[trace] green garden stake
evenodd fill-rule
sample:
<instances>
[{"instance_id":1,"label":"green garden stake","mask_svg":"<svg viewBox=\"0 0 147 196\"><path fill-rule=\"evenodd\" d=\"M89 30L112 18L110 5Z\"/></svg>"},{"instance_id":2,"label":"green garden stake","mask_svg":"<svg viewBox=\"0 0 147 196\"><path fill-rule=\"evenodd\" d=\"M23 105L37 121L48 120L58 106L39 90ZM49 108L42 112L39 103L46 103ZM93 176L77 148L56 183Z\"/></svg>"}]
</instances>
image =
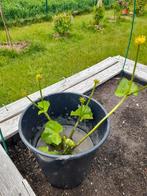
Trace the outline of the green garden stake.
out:
<instances>
[{"instance_id":1,"label":"green garden stake","mask_svg":"<svg viewBox=\"0 0 147 196\"><path fill-rule=\"evenodd\" d=\"M4 138L2 132L0 128L0 142L2 142L2 144L7 154L8 154L8 149Z\"/></svg>"},{"instance_id":2,"label":"green garden stake","mask_svg":"<svg viewBox=\"0 0 147 196\"><path fill-rule=\"evenodd\" d=\"M48 14L48 0L46 0L45 4L46 8L46 14Z\"/></svg>"},{"instance_id":3,"label":"green garden stake","mask_svg":"<svg viewBox=\"0 0 147 196\"><path fill-rule=\"evenodd\" d=\"M126 59L127 60L130 47L133 33L135 19L136 13L136 0L134 0L133 5L133 13L131 25L131 29L128 41L128 44L126 49L125 58L123 65L122 72L123 73L126 63Z\"/></svg>"}]
</instances>

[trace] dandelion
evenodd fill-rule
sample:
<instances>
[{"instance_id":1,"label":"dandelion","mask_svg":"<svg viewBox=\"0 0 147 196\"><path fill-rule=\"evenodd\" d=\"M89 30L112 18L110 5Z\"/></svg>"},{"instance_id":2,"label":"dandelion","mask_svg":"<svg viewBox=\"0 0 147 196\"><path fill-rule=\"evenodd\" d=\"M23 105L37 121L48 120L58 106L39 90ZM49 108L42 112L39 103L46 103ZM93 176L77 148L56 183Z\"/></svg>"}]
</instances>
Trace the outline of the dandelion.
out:
<instances>
[{"instance_id":1,"label":"dandelion","mask_svg":"<svg viewBox=\"0 0 147 196\"><path fill-rule=\"evenodd\" d=\"M36 77L36 81L38 81L42 80L42 75L41 74L37 74Z\"/></svg>"},{"instance_id":2,"label":"dandelion","mask_svg":"<svg viewBox=\"0 0 147 196\"><path fill-rule=\"evenodd\" d=\"M146 37L143 35L141 35L135 38L135 42L137 45L141 45L145 43L146 41Z\"/></svg>"}]
</instances>

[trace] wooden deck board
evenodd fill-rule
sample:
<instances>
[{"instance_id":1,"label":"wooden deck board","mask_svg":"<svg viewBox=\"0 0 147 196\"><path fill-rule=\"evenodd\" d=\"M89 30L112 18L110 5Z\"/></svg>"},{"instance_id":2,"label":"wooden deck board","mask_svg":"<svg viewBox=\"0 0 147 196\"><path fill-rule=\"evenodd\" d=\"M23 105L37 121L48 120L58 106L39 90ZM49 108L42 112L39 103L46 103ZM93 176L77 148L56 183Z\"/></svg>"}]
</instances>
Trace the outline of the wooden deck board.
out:
<instances>
[{"instance_id":1,"label":"wooden deck board","mask_svg":"<svg viewBox=\"0 0 147 196\"><path fill-rule=\"evenodd\" d=\"M118 60L110 57L106 59L95 65L80 72L72 76L54 84L44 89L43 90L43 95L45 96L52 93L64 91L77 84L81 82L95 74L100 72L118 62ZM9 119L21 113L30 103L28 99L27 98L23 98L19 100L10 104L5 107L0 108L0 123ZM30 95L30 98L35 101L36 100L40 97L39 91Z\"/></svg>"},{"instance_id":2,"label":"wooden deck board","mask_svg":"<svg viewBox=\"0 0 147 196\"><path fill-rule=\"evenodd\" d=\"M139 63L137 63L137 69L136 67L135 77L144 82L147 82L147 66ZM134 65L134 61L129 59L127 59L126 64L124 68L125 73L129 74L130 75L132 74ZM120 56L116 57L117 60L123 64L123 63L125 59L124 57Z\"/></svg>"},{"instance_id":3,"label":"wooden deck board","mask_svg":"<svg viewBox=\"0 0 147 196\"><path fill-rule=\"evenodd\" d=\"M93 84L93 80L96 79L100 80L100 84L101 84L112 78L121 72L124 60L125 57L117 56L115 57L110 57L99 63L70 77L63 80L44 89L43 90L43 95L45 96L51 93L64 91L67 92L71 92L84 93L92 89ZM7 195L15 196L19 195L26 196L35 196L35 195L27 181L23 178L11 160L5 152L0 144L0 155L1 159L0 164L0 196L9 196ZM6 140L16 134L18 130L18 124L22 111L31 103L25 98L23 98L6 106L0 109L0 127ZM136 77L139 79L147 83L147 66L137 63ZM134 66L134 61L127 59L126 65L124 70L127 74L131 74ZM40 97L39 91L29 96L35 101Z\"/></svg>"},{"instance_id":4,"label":"wooden deck board","mask_svg":"<svg viewBox=\"0 0 147 196\"><path fill-rule=\"evenodd\" d=\"M77 85L71 87L63 91L67 92L71 92L84 93L90 90L93 86L93 80L96 79L100 80L100 84L99 85L105 82L111 78L115 76L120 73L121 69L122 69L122 65L119 63L117 63L99 73L96 74L77 84ZM21 114L18 114L12 118L0 124L0 126L2 130L4 137L7 139L11 137L17 133L18 131L18 124ZM58 92L58 89L55 89L57 90L53 92Z\"/></svg>"},{"instance_id":5,"label":"wooden deck board","mask_svg":"<svg viewBox=\"0 0 147 196\"><path fill-rule=\"evenodd\" d=\"M11 160L5 152L1 145L0 146L0 196L35 196L35 194L30 186L27 182L21 175Z\"/></svg>"}]
</instances>

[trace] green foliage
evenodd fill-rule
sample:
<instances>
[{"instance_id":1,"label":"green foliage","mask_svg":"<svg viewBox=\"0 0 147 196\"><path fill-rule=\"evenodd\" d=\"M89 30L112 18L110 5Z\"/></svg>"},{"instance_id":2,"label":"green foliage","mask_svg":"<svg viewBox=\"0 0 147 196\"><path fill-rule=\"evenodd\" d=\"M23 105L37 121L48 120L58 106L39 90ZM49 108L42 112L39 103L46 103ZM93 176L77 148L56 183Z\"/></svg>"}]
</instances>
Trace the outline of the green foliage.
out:
<instances>
[{"instance_id":1,"label":"green foliage","mask_svg":"<svg viewBox=\"0 0 147 196\"><path fill-rule=\"evenodd\" d=\"M45 127L45 131L46 129L50 135L51 134L55 132L57 133L61 133L63 130L63 129L62 125L57 122L58 121L51 120L50 121L46 123Z\"/></svg>"},{"instance_id":2,"label":"green foliage","mask_svg":"<svg viewBox=\"0 0 147 196\"><path fill-rule=\"evenodd\" d=\"M95 6L94 9L94 23L97 25L99 25L102 21L104 17L104 13L105 13L103 5L102 7L100 6L101 7Z\"/></svg>"},{"instance_id":3,"label":"green foliage","mask_svg":"<svg viewBox=\"0 0 147 196\"><path fill-rule=\"evenodd\" d=\"M114 1L112 5L112 6L114 13L114 17L116 20L120 19L121 13L121 7L118 1Z\"/></svg>"},{"instance_id":4,"label":"green foliage","mask_svg":"<svg viewBox=\"0 0 147 196\"><path fill-rule=\"evenodd\" d=\"M145 0L137 0L136 3L136 12L137 16L140 16L144 14L145 9L145 5L147 5L147 1Z\"/></svg>"},{"instance_id":5,"label":"green foliage","mask_svg":"<svg viewBox=\"0 0 147 196\"><path fill-rule=\"evenodd\" d=\"M71 14L67 13L63 13L56 15L54 18L54 28L55 32L61 35L64 35L70 32L72 24L72 18L73 18Z\"/></svg>"},{"instance_id":6,"label":"green foliage","mask_svg":"<svg viewBox=\"0 0 147 196\"><path fill-rule=\"evenodd\" d=\"M45 153L53 155L59 155L61 154L57 151L56 150L50 151L49 150L48 146L41 146L37 148L39 149L37 150L39 150Z\"/></svg>"},{"instance_id":7,"label":"green foliage","mask_svg":"<svg viewBox=\"0 0 147 196\"><path fill-rule=\"evenodd\" d=\"M36 20L39 21L43 19L47 19L46 16L48 15L53 15L62 12L69 11L74 12L72 11L83 12L91 10L94 4L94 1L92 0L55 0L48 0L48 14L46 15L46 11L45 0L29 0L31 1L25 0L13 0L15 1L7 0L3 0L3 5L6 17L10 22L17 21L18 23L33 22Z\"/></svg>"},{"instance_id":8,"label":"green foliage","mask_svg":"<svg viewBox=\"0 0 147 196\"><path fill-rule=\"evenodd\" d=\"M21 98L22 96L21 89L26 89L27 93L30 94L37 91L38 88L34 79L36 74L36 70L40 70L44 77L42 81L42 88L46 87L61 80L62 77L67 77L89 67L89 65L93 65L109 56L116 56L117 54L124 55L124 51L128 40L128 31L125 30L130 28L130 22L125 20L121 25L117 23L107 23L107 27L101 32L97 32L81 28L82 22L89 23L94 17L90 14L80 16L76 17L75 16L72 33L75 36L71 36L68 40L57 41L48 36L52 34L52 24L46 22L30 25L24 27L10 28L10 32L14 42L27 40L26 41L31 44L27 51L17 54L12 54L12 52L4 53L0 48L0 108L4 104L8 104ZM138 17L135 24L134 35L142 34L147 35L147 14L142 17ZM146 56L147 52L147 48L144 44L139 56L141 64L147 64L147 60ZM5 43L5 34L1 29L0 34L0 42ZM132 49L129 53L129 58L134 59L136 51ZM106 17L112 16L112 11L105 11ZM132 41L132 48L136 47ZM111 40L115 40L115 44L111 41Z\"/></svg>"},{"instance_id":9,"label":"green foliage","mask_svg":"<svg viewBox=\"0 0 147 196\"><path fill-rule=\"evenodd\" d=\"M132 93L134 94L133 95L137 96L138 94L139 93L135 91L138 91L138 86L133 82L131 86L130 92L129 93L130 84L130 80L129 80L125 78L123 78L120 82L115 92L115 95L118 97L122 97L130 93ZM132 92L136 92L134 93Z\"/></svg>"},{"instance_id":10,"label":"green foliage","mask_svg":"<svg viewBox=\"0 0 147 196\"><path fill-rule=\"evenodd\" d=\"M80 105L82 106L78 106L80 107L74 111L72 111L70 115L72 116L76 116L80 118L81 122L83 120L93 119L93 114L90 107L86 105Z\"/></svg>"},{"instance_id":11,"label":"green foliage","mask_svg":"<svg viewBox=\"0 0 147 196\"><path fill-rule=\"evenodd\" d=\"M62 139L59 133L63 131L63 129L62 125L60 125L57 121L51 120L47 122L45 126L45 128L41 135L41 139L47 144L59 145L61 143Z\"/></svg>"},{"instance_id":12,"label":"green foliage","mask_svg":"<svg viewBox=\"0 0 147 196\"><path fill-rule=\"evenodd\" d=\"M43 113L47 113L48 110L50 106L50 102L48 101L43 100L43 101L38 102L37 104L40 109L39 109L38 113L39 115Z\"/></svg>"}]
</instances>

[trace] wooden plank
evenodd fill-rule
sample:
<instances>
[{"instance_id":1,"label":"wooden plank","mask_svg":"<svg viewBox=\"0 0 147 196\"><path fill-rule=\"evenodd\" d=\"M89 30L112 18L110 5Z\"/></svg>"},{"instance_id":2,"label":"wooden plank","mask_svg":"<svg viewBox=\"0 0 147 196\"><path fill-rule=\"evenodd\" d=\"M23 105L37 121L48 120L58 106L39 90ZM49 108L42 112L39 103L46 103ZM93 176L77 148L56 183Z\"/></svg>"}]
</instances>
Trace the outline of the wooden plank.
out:
<instances>
[{"instance_id":1,"label":"wooden plank","mask_svg":"<svg viewBox=\"0 0 147 196\"><path fill-rule=\"evenodd\" d=\"M135 72L135 77L144 82L147 82L147 66L139 63L137 63L136 74ZM134 65L134 61L129 59L128 60L127 58L125 67L124 69L125 73L129 74L130 75L132 74ZM118 59L123 65L125 58L121 56L120 56L116 57L116 59Z\"/></svg>"},{"instance_id":2,"label":"wooden plank","mask_svg":"<svg viewBox=\"0 0 147 196\"><path fill-rule=\"evenodd\" d=\"M112 62L116 62L120 61L120 63L114 63L113 65L109 66L102 71L96 72L92 72L92 69L90 69L90 73L91 73L89 77L87 70L89 70L89 69L86 69L86 73L85 75L83 70L82 73L82 81L81 79L79 83L75 82L72 83L72 78L73 80L75 79L74 77L76 76L76 80L78 80L77 75L78 75L79 78L81 76L79 75L81 72L75 75L66 79L66 81L64 81L64 84L61 80L62 83L60 87L59 88L55 88L51 90L46 90L46 95L52 92L60 92L62 88L62 91L73 92L85 93L85 92L90 90L92 88L93 82L94 79L98 79L101 80L101 84L103 83L114 76L120 73L124 61L124 57L118 56L114 57L115 61ZM5 118L5 122L4 120L1 124L0 122L0 127L1 127L5 138L8 138L14 135L18 130L18 123L20 116L20 115L23 110L23 108L27 107L26 102L23 107L21 106L22 107L18 114L15 112L14 114L16 115L12 116L10 115L11 118ZM145 65L139 64L138 64L136 76L145 81L145 78L147 78L147 68ZM132 73L133 66L135 62L128 59L127 58L127 63L125 68L126 72L129 70L129 73ZM15 103L17 102L10 104L10 110L12 105L12 112L15 107ZM66 84L66 83L70 82L70 86L67 87ZM17 105L19 104L21 100L20 99L17 103ZM106 67L107 61L102 61L105 62L106 63L105 65ZM95 71L95 66L92 66L94 69ZM56 83L55 85L51 85L55 87ZM50 87L46 88L49 89L50 89ZM85 79L85 80L83 79L84 77ZM65 86L66 86L66 88L64 88ZM11 115L11 110L10 113Z\"/></svg>"},{"instance_id":3,"label":"wooden plank","mask_svg":"<svg viewBox=\"0 0 147 196\"><path fill-rule=\"evenodd\" d=\"M32 192L32 188L31 187L26 179L23 179L22 182L29 195L30 196L35 196L35 194L36 193Z\"/></svg>"},{"instance_id":4,"label":"wooden plank","mask_svg":"<svg viewBox=\"0 0 147 196\"><path fill-rule=\"evenodd\" d=\"M64 91L77 84L89 77L90 77L96 73L98 73L107 68L118 62L118 60L114 58L109 57L109 58L104 60L97 64L74 75L59 82L48 87L44 89L43 90L43 95L45 96L51 93ZM13 117L21 113L30 103L27 98L23 98L19 100L10 104L5 107L2 107L0 110L0 123ZM34 101L38 99L40 96L39 92L37 92L30 95L30 98L34 100Z\"/></svg>"},{"instance_id":5,"label":"wooden plank","mask_svg":"<svg viewBox=\"0 0 147 196\"><path fill-rule=\"evenodd\" d=\"M99 85L103 83L120 73L120 72L122 68L122 64L118 63L101 72L92 76L93 77L88 78L85 80L81 82L74 86L70 87L70 88L65 90L65 92L71 92L84 93L90 90L93 86L93 80L96 79L100 80L100 84ZM21 114L18 114L18 115L2 123L1 124L0 126L2 130L4 137L7 139L11 137L17 133L18 131L18 124Z\"/></svg>"},{"instance_id":6,"label":"wooden plank","mask_svg":"<svg viewBox=\"0 0 147 196\"><path fill-rule=\"evenodd\" d=\"M0 196L17 196L21 195L24 196L35 196L35 194L29 185L26 181L24 182L28 185L26 186L25 187L23 182L24 180L23 178L11 160L5 152L1 145L0 146Z\"/></svg>"},{"instance_id":7,"label":"wooden plank","mask_svg":"<svg viewBox=\"0 0 147 196\"><path fill-rule=\"evenodd\" d=\"M122 68L122 64L120 63L118 63L101 72L91 77L86 80L81 82L73 87L67 90L70 92L75 92L84 93L92 89L93 85L93 81L96 79L100 81L100 82L99 86L100 85L117 75L119 74Z\"/></svg>"}]
</instances>

